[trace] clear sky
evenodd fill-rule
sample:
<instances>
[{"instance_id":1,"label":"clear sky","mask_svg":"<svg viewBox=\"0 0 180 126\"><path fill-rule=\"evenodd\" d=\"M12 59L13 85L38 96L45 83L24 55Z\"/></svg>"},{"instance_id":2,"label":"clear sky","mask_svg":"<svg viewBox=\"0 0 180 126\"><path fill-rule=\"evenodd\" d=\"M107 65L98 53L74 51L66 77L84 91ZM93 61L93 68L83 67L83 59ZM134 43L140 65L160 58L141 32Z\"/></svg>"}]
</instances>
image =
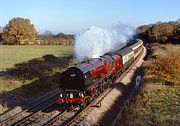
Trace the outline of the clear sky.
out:
<instances>
[{"instance_id":1,"label":"clear sky","mask_svg":"<svg viewBox=\"0 0 180 126\"><path fill-rule=\"evenodd\" d=\"M86 29L92 25L100 27L109 27L115 25L119 22L127 24L136 27L140 25L145 24L154 23L158 21L174 21L180 18L180 0L0 0L0 26L3 27L8 23L8 21L14 17L18 17L29 18L34 25L38 32L42 33L46 30L50 30L54 33L62 32L69 33L76 33Z\"/></svg>"}]
</instances>

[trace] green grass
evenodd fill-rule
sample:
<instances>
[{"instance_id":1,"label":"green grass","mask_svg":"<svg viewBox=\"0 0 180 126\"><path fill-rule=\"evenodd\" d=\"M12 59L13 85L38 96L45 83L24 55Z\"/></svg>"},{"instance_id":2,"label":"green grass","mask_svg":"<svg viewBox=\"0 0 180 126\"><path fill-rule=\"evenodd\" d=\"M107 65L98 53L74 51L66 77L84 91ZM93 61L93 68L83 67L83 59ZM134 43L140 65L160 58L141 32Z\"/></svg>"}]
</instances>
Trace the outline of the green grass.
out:
<instances>
[{"instance_id":1,"label":"green grass","mask_svg":"<svg viewBox=\"0 0 180 126\"><path fill-rule=\"evenodd\" d=\"M11 46L5 45L0 45L0 71L5 68L10 68L14 66L14 64L23 62L27 61L31 59L37 58L47 54L52 54L57 57L59 57L68 56L72 54L72 46L65 46L61 45L57 46L48 46L30 45L25 45L21 46L15 45Z\"/></svg>"},{"instance_id":2,"label":"green grass","mask_svg":"<svg viewBox=\"0 0 180 126\"><path fill-rule=\"evenodd\" d=\"M33 73L34 69L38 69L38 72L43 72L42 69L40 71L41 66L45 65L44 64L48 66L51 66L54 72L50 72L49 76L54 73L58 72L62 72L62 68L61 64L67 64L67 60L64 59L60 65L58 61L57 67L58 64L58 68L52 66L56 64L57 63L54 63L44 62L44 59L41 57L48 54L52 54L57 57L67 57L71 55L72 55L72 46L61 46L63 45L57 46L48 46L28 45L19 46L15 45L11 46L5 45L0 45L0 71L4 69L5 68L10 68L14 67L14 64L25 62L23 65L19 65L19 66L21 69L17 71L20 72L22 68L24 71L25 69L26 74L30 76L32 76L31 74L31 70ZM29 80L30 79L25 78L21 81L19 81L23 79L21 78L8 77L0 76L0 92L3 91L8 91L16 88L19 87L24 84L28 84L28 82L31 82L35 80L33 78ZM36 59L34 58L38 58L34 64L28 63L29 60ZM42 63L37 61L42 61ZM43 70L46 69L45 67Z\"/></svg>"}]
</instances>

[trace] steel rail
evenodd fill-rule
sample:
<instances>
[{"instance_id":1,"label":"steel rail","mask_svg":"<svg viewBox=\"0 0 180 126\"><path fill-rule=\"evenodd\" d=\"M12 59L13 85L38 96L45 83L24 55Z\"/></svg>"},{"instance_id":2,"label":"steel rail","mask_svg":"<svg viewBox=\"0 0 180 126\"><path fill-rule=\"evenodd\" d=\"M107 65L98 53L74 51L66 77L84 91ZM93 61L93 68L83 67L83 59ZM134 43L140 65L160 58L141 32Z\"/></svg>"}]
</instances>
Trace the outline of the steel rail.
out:
<instances>
[{"instance_id":1,"label":"steel rail","mask_svg":"<svg viewBox=\"0 0 180 126\"><path fill-rule=\"evenodd\" d=\"M23 113L25 113L32 110L32 109L36 109L35 108L40 106L41 104L41 106L46 103L46 102L59 94L60 93L55 93L57 94L54 94L45 99L38 103L33 105L28 108L17 113L12 116L7 118L4 120L0 122L0 125L10 125L11 123L15 123L13 120L17 119L17 117L23 115Z\"/></svg>"}]
</instances>

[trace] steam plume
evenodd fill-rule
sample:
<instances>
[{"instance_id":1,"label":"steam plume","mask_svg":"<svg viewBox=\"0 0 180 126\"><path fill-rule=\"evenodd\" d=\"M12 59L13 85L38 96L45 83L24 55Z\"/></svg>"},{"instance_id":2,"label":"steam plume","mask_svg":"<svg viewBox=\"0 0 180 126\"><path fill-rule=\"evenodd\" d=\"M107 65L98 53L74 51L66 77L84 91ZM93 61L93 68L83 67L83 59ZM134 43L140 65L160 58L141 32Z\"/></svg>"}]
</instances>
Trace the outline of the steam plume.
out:
<instances>
[{"instance_id":1,"label":"steam plume","mask_svg":"<svg viewBox=\"0 0 180 126\"><path fill-rule=\"evenodd\" d=\"M127 25L122 24L118 24L118 25L108 29L92 26L87 30L82 33L76 35L75 38L74 54L75 58L76 58L81 61L88 58L93 58L98 57L106 53L120 48L124 45L126 44L127 40L131 38L135 33L135 28L132 27Z\"/></svg>"}]
</instances>

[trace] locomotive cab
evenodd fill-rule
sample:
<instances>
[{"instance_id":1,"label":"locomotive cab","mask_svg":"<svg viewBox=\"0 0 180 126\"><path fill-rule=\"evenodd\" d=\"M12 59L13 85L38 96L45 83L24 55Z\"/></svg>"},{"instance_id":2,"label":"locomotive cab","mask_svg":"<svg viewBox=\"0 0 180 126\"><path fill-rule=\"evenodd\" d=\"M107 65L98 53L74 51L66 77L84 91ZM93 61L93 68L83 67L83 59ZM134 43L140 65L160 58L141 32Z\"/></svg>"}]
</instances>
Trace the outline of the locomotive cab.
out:
<instances>
[{"instance_id":1,"label":"locomotive cab","mask_svg":"<svg viewBox=\"0 0 180 126\"><path fill-rule=\"evenodd\" d=\"M88 71L87 70L85 74L83 70L82 72L78 67L71 67L61 74L60 81L60 92L58 101L59 103L63 103L66 107L68 110L75 108L73 107L78 107L82 108L86 106L87 100L90 97L86 96L88 95L86 91L87 87L91 86L90 85L90 80L91 82L90 76L90 72Z\"/></svg>"}]
</instances>

